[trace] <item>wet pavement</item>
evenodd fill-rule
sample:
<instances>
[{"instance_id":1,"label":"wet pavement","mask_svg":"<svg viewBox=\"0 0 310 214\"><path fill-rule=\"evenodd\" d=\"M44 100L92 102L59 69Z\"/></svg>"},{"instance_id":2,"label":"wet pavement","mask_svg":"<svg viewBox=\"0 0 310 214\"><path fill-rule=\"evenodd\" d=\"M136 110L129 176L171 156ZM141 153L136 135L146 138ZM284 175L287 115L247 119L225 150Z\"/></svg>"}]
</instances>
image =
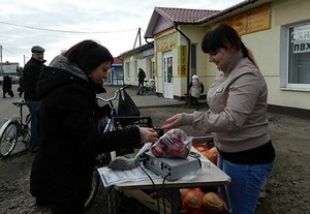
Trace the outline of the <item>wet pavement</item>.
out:
<instances>
[{"instance_id":1,"label":"wet pavement","mask_svg":"<svg viewBox=\"0 0 310 214\"><path fill-rule=\"evenodd\" d=\"M132 86L127 89L126 90L131 97L132 99L139 108L160 107L166 107L179 106L186 105L185 101L184 100L180 101L175 99L165 98L161 96L153 95L138 95L136 94L137 90L137 86ZM108 98L114 95L114 93L117 89L123 87L121 86L104 86L107 91L107 93L99 95L104 98ZM117 107L118 101L118 99L117 99L113 101L114 106ZM206 102L203 100L198 101L201 103Z\"/></svg>"}]
</instances>

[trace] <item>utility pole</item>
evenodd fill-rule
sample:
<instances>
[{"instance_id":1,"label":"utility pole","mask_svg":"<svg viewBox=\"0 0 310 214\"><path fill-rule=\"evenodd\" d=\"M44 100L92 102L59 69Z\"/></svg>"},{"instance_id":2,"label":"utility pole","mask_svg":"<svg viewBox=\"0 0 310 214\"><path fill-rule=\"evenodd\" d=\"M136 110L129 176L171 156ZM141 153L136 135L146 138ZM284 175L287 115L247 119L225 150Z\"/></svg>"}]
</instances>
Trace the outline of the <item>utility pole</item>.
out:
<instances>
[{"instance_id":1,"label":"utility pole","mask_svg":"<svg viewBox=\"0 0 310 214\"><path fill-rule=\"evenodd\" d=\"M141 46L141 28L138 28L138 30L135 40L133 48L133 50L136 46L137 41L139 38L139 46Z\"/></svg>"},{"instance_id":2,"label":"utility pole","mask_svg":"<svg viewBox=\"0 0 310 214\"><path fill-rule=\"evenodd\" d=\"M3 75L2 61L2 45L0 45L0 64L1 62L0 67L0 73L3 77L4 73Z\"/></svg>"},{"instance_id":3,"label":"utility pole","mask_svg":"<svg viewBox=\"0 0 310 214\"><path fill-rule=\"evenodd\" d=\"M26 61L26 57L27 56L23 55L23 62L25 68Z\"/></svg>"}]
</instances>

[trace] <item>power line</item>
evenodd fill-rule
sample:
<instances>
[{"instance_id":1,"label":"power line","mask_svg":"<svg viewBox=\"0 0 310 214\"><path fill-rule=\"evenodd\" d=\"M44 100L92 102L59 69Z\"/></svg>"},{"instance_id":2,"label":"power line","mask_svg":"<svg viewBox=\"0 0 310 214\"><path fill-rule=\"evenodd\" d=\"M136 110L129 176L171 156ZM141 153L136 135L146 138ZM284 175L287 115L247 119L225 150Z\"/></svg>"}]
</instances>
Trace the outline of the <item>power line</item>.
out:
<instances>
[{"instance_id":1,"label":"power line","mask_svg":"<svg viewBox=\"0 0 310 214\"><path fill-rule=\"evenodd\" d=\"M23 25L11 23L0 21L0 24L2 24L14 26L25 28L36 30L48 31L57 32L69 33L84 34L95 34L112 33L126 32L136 30L139 28L130 29L115 31L96 31L92 32L82 31L71 31L65 30L51 29L36 27Z\"/></svg>"},{"instance_id":2,"label":"power line","mask_svg":"<svg viewBox=\"0 0 310 214\"><path fill-rule=\"evenodd\" d=\"M4 48L3 47L2 45L2 49L11 54L15 55L16 56L21 56L8 50Z\"/></svg>"}]
</instances>

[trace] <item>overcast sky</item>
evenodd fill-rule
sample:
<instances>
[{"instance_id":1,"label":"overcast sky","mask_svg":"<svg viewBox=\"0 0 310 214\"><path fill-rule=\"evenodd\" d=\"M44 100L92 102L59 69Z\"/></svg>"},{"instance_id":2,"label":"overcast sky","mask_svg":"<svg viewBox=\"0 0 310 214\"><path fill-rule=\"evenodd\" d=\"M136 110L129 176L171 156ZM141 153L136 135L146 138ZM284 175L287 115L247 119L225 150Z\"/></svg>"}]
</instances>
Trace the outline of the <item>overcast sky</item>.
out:
<instances>
[{"instance_id":1,"label":"overcast sky","mask_svg":"<svg viewBox=\"0 0 310 214\"><path fill-rule=\"evenodd\" d=\"M21 66L30 59L31 55L30 49L34 45L39 45L45 48L45 57L47 64L57 55L63 50L67 49L79 41L86 39L93 39L99 42L108 48L115 57L119 56L122 53L132 49L134 45L138 29L141 28L142 44L146 44L143 37L155 7L169 7L199 9L212 9L221 10L241 2L243 0L144 0L112 0L114 1L103 0L1 0L0 27L0 45L2 45L2 62L19 62Z\"/></svg>"}]
</instances>

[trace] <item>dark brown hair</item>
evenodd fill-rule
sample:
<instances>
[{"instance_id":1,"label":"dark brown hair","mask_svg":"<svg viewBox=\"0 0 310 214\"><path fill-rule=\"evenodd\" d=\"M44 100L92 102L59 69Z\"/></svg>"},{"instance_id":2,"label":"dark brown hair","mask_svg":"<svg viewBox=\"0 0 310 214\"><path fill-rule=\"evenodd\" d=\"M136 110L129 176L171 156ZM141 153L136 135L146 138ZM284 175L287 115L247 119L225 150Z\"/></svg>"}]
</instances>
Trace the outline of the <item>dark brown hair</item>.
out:
<instances>
[{"instance_id":1,"label":"dark brown hair","mask_svg":"<svg viewBox=\"0 0 310 214\"><path fill-rule=\"evenodd\" d=\"M101 64L107 62L111 62L112 65L114 59L112 55L107 48L92 40L85 40L76 44L62 54L64 56L68 59L68 62L77 66L86 73L90 73L91 72L95 69Z\"/></svg>"},{"instance_id":2,"label":"dark brown hair","mask_svg":"<svg viewBox=\"0 0 310 214\"><path fill-rule=\"evenodd\" d=\"M241 39L241 38L238 33L235 29L226 24L221 23L221 24L216 25L207 32L204 37L201 44L201 49L202 47L203 52L208 54L217 52L218 50L222 48L227 50L230 46L234 48L238 51L241 49L244 57L247 58L257 67L257 65L251 52L244 44Z\"/></svg>"}]
</instances>

